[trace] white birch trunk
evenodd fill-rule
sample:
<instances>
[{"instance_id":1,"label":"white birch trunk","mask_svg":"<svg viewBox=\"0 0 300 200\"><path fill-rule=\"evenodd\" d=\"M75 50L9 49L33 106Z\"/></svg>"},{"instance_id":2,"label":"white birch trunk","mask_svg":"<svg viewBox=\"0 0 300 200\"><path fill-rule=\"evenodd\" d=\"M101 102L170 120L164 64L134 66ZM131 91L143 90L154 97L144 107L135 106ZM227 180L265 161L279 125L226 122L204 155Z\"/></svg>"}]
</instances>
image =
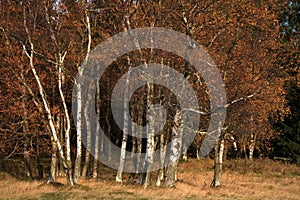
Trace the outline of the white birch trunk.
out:
<instances>
[{"instance_id":1,"label":"white birch trunk","mask_svg":"<svg viewBox=\"0 0 300 200\"><path fill-rule=\"evenodd\" d=\"M24 44L23 48L26 55L29 58L30 66L32 72L38 85L39 92L41 96L45 111L46 111L47 116L51 132L54 140L57 145L60 156L63 161L63 163L66 173L68 182L71 186L74 185L73 180L69 171L68 165L67 165L65 157L61 143L58 138L58 135L56 130L55 127L50 108L47 101L44 91L44 89L42 85L39 77L36 71L33 60L34 56L34 46L31 40L30 34L28 29L27 26L26 15L25 6L23 11L24 19L24 23L25 31L26 31L30 46L30 50L27 49Z\"/></svg>"},{"instance_id":2,"label":"white birch trunk","mask_svg":"<svg viewBox=\"0 0 300 200\"><path fill-rule=\"evenodd\" d=\"M155 106L151 105L151 99L153 92L153 85L148 84L147 107L148 106L149 107L147 117L148 122L147 135L147 144L145 158L143 178L142 182L144 183L143 187L146 188L150 185L150 176L151 168L153 164L154 144L155 128L155 119L153 116L154 112L154 107Z\"/></svg>"},{"instance_id":3,"label":"white birch trunk","mask_svg":"<svg viewBox=\"0 0 300 200\"><path fill-rule=\"evenodd\" d=\"M128 105L129 101L128 97L130 73L131 73L130 59L128 56L128 60L129 68L127 74L126 83L125 83L124 102L124 112L123 117L124 115L123 133L122 143L120 157L120 161L118 171L116 177L116 182L122 183L122 176L125 164L126 154L126 150L128 135L128 126L129 126L128 122L128 118L127 114L129 110Z\"/></svg>"},{"instance_id":4,"label":"white birch trunk","mask_svg":"<svg viewBox=\"0 0 300 200\"><path fill-rule=\"evenodd\" d=\"M214 175L214 179L211 185L214 187L218 187L221 186L222 167L223 162L224 144L225 143L224 138L220 138L215 147L215 158Z\"/></svg>"},{"instance_id":5,"label":"white birch trunk","mask_svg":"<svg viewBox=\"0 0 300 200\"><path fill-rule=\"evenodd\" d=\"M82 150L82 90L81 83L77 82L76 84L77 90L77 117L76 125L77 129L77 152L75 164L74 173L74 179L75 183L79 183L79 180L81 172L81 168ZM85 11L86 27L88 31L88 42L86 56L84 62L85 63L87 62L90 55L92 38L91 37L91 31L90 18L88 12L88 8L86 5ZM83 69L79 67L78 72L80 77L82 77L83 73Z\"/></svg>"},{"instance_id":6,"label":"white birch trunk","mask_svg":"<svg viewBox=\"0 0 300 200\"><path fill-rule=\"evenodd\" d=\"M250 136L249 149L249 160L252 161L253 161L253 156L255 145L255 137L253 133L252 132Z\"/></svg>"},{"instance_id":7,"label":"white birch trunk","mask_svg":"<svg viewBox=\"0 0 300 200\"><path fill-rule=\"evenodd\" d=\"M249 149L249 160L252 161L253 159L254 145L252 144L250 144Z\"/></svg>"},{"instance_id":8,"label":"white birch trunk","mask_svg":"<svg viewBox=\"0 0 300 200\"><path fill-rule=\"evenodd\" d=\"M126 153L126 149L128 136L128 129L129 125L128 122L128 118L127 114L129 110L128 104L129 102L128 96L129 86L129 82L131 70L131 65L130 58L131 57L127 56L127 63L129 68L127 74L126 83L125 83L124 102L124 112L123 117L124 115L123 134L122 143L120 157L120 161L118 171L116 177L116 182L122 183L122 176L125 164ZM123 30L126 31L130 30L130 22L128 16L125 16L123 19Z\"/></svg>"},{"instance_id":9,"label":"white birch trunk","mask_svg":"<svg viewBox=\"0 0 300 200\"><path fill-rule=\"evenodd\" d=\"M66 152L66 160L68 167L70 170L70 174L72 174L72 168L71 153L70 136L71 124L70 117L66 103L65 98L65 97L62 90L62 86L64 82L64 76L62 72L62 68L65 57L67 53L66 51L63 55L59 54L58 76L59 77L58 84L59 91L63 106L65 116L64 117L66 123L64 129L65 133ZM63 127L61 127L62 128L63 130Z\"/></svg>"},{"instance_id":10,"label":"white birch trunk","mask_svg":"<svg viewBox=\"0 0 300 200\"><path fill-rule=\"evenodd\" d=\"M95 180L98 176L98 166L99 150L99 134L98 134L100 130L100 124L97 123L96 133L95 138L95 153L93 163L93 177Z\"/></svg>"},{"instance_id":11,"label":"white birch trunk","mask_svg":"<svg viewBox=\"0 0 300 200\"><path fill-rule=\"evenodd\" d=\"M84 110L85 120L87 135L85 136L87 136L86 140L87 140L86 146L85 157L85 162L83 167L82 174L83 178L86 178L87 176L89 166L90 162L90 152L89 152L91 149L91 127L89 113L90 106L90 102L91 98L89 97L91 96L89 93L88 101L86 103L85 112Z\"/></svg>"},{"instance_id":12,"label":"white birch trunk","mask_svg":"<svg viewBox=\"0 0 300 200\"><path fill-rule=\"evenodd\" d=\"M175 187L175 182L177 178L177 174L176 176L177 171L177 167L180 154L181 150L181 144L180 146L181 140L180 133L180 129L181 115L181 111L178 111L177 109L174 121L174 126L172 129L172 142L170 159L170 163L168 167L167 174L167 176L165 184L168 187Z\"/></svg>"},{"instance_id":13,"label":"white birch trunk","mask_svg":"<svg viewBox=\"0 0 300 200\"><path fill-rule=\"evenodd\" d=\"M160 151L161 149L160 154L160 168L158 174L157 180L156 182L156 186L159 187L162 185L162 181L164 180L164 174L165 176L164 172L165 172L164 168L166 156L167 149L166 142L166 137L164 133L163 132L160 136Z\"/></svg>"},{"instance_id":14,"label":"white birch trunk","mask_svg":"<svg viewBox=\"0 0 300 200\"><path fill-rule=\"evenodd\" d=\"M52 136L51 137L52 151L51 162L49 174L47 183L52 183L56 182L57 166L58 161L57 156L57 147L55 142Z\"/></svg>"},{"instance_id":15,"label":"white birch trunk","mask_svg":"<svg viewBox=\"0 0 300 200\"><path fill-rule=\"evenodd\" d=\"M189 149L186 148L183 153L183 160L187 162L188 161L188 157L187 150Z\"/></svg>"},{"instance_id":16,"label":"white birch trunk","mask_svg":"<svg viewBox=\"0 0 300 200\"><path fill-rule=\"evenodd\" d=\"M131 124L132 130L132 145L131 154L131 158L134 158L134 156L136 153L136 148L137 150L136 144L137 146L137 142L136 135L137 137L136 130L137 132L136 128L135 123L132 119L132 126Z\"/></svg>"},{"instance_id":17,"label":"white birch trunk","mask_svg":"<svg viewBox=\"0 0 300 200\"><path fill-rule=\"evenodd\" d=\"M47 116L52 135L54 140L57 145L60 156L63 161L63 164L67 175L67 179L69 184L72 185L74 184L73 181L72 177L70 175L68 165L67 165L65 157L61 143L58 138L58 135L56 130L55 127L51 112L50 108L46 99L44 92L44 90L39 77L36 72L33 62L33 45L30 41L31 45L31 50L30 55L29 55L25 46L23 46L24 48L24 50L28 57L30 61L30 66L34 76L37 82L39 90L44 106Z\"/></svg>"},{"instance_id":18,"label":"white birch trunk","mask_svg":"<svg viewBox=\"0 0 300 200\"><path fill-rule=\"evenodd\" d=\"M120 162L116 178L116 182L122 183L122 178L123 170L125 165L126 151L127 142L128 134L128 123L127 114L124 114L124 119L123 134L121 150L120 158ZM126 99L124 99L126 104L128 104L127 103ZM125 110L127 106L128 105L126 105Z\"/></svg>"},{"instance_id":19,"label":"white birch trunk","mask_svg":"<svg viewBox=\"0 0 300 200\"><path fill-rule=\"evenodd\" d=\"M200 151L199 153L200 148L197 144L196 153L197 160L200 160L200 153L199 155Z\"/></svg>"},{"instance_id":20,"label":"white birch trunk","mask_svg":"<svg viewBox=\"0 0 300 200\"><path fill-rule=\"evenodd\" d=\"M90 114L91 106L95 106L90 104L93 102L93 95L89 93L88 95L88 99L86 104L85 114L86 123L87 137L87 142L85 159L85 163L84 165L82 174L85 179L86 177L89 169L90 163L90 159L91 155L90 152L92 147L91 142L92 136L91 121ZM95 88L95 86L93 82L89 85L89 87L88 89L94 90Z\"/></svg>"},{"instance_id":21,"label":"white birch trunk","mask_svg":"<svg viewBox=\"0 0 300 200\"><path fill-rule=\"evenodd\" d=\"M136 169L136 173L138 173L141 162L140 160L141 160L142 144L142 139L141 137L137 137L137 148L136 153L137 151L136 165L135 163ZM142 124L142 120L143 112L141 108L141 106L139 106L137 113L138 111L138 124L140 125ZM141 131L142 127L141 129L138 125L137 130L137 134L135 135L140 136L142 135Z\"/></svg>"},{"instance_id":22,"label":"white birch trunk","mask_svg":"<svg viewBox=\"0 0 300 200\"><path fill-rule=\"evenodd\" d=\"M160 148L160 167L158 173L156 184L157 187L160 187L162 184L163 179L164 181L165 171L165 162L167 150L167 140L168 140L167 136L166 136L168 132L164 133L161 133L160 138L160 144L159 142ZM163 119L163 114L164 113L160 112L159 119ZM163 59L162 57L161 64L163 70L164 65L163 67ZM162 90L159 91L159 96L163 95L162 94ZM161 100L160 105L163 106L163 102ZM169 88L169 81L167 84L167 88ZM168 75L170 73L169 69L168 71ZM167 98L169 97L164 97ZM161 75L162 77L162 74Z\"/></svg>"},{"instance_id":23,"label":"white birch trunk","mask_svg":"<svg viewBox=\"0 0 300 200\"><path fill-rule=\"evenodd\" d=\"M253 132L254 131L253 128L254 124L253 126L253 117L252 114L250 119L251 121L251 131L249 145L249 160L252 161L253 161L253 156L255 144L255 136Z\"/></svg>"},{"instance_id":24,"label":"white birch trunk","mask_svg":"<svg viewBox=\"0 0 300 200\"><path fill-rule=\"evenodd\" d=\"M24 122L22 127L24 136L25 138L24 149L23 154L24 152L24 161L25 173L28 178L30 176L33 180L33 178L29 164L29 151L27 151L27 136L28 124L27 117L28 119L28 114L25 103L25 89L23 85L22 88L22 106L24 110L23 120ZM24 78L23 73L22 71L21 74L22 79ZM23 69L22 70L23 72Z\"/></svg>"},{"instance_id":25,"label":"white birch trunk","mask_svg":"<svg viewBox=\"0 0 300 200\"><path fill-rule=\"evenodd\" d=\"M76 135L77 141L76 156L74 172L74 180L77 185L78 185L81 172L81 162L82 144L82 140L81 142L82 134L82 110L81 91L81 87L80 83L77 83L77 105L76 128L77 126ZM80 71L79 72L80 74Z\"/></svg>"},{"instance_id":26,"label":"white birch trunk","mask_svg":"<svg viewBox=\"0 0 300 200\"><path fill-rule=\"evenodd\" d=\"M99 150L99 143L100 123L101 118L100 111L101 101L100 88L100 84L98 84L97 95L97 99L96 103L97 107L96 106L97 112L97 120L98 120L96 124L97 128L96 126L95 143L95 152L93 166L93 178L96 179L98 175L98 168Z\"/></svg>"}]
</instances>

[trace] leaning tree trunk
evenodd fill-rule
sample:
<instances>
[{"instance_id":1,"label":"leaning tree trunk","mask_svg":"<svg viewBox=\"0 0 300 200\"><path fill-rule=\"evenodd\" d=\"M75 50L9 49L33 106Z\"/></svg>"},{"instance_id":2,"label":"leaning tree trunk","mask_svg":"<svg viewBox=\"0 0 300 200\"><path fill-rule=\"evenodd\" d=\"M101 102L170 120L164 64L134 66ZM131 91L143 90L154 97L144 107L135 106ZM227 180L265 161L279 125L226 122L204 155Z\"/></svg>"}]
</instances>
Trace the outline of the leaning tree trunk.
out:
<instances>
[{"instance_id":1,"label":"leaning tree trunk","mask_svg":"<svg viewBox=\"0 0 300 200\"><path fill-rule=\"evenodd\" d=\"M45 109L49 124L52 136L57 146L59 154L63 162L63 163L67 177L67 181L70 185L74 185L73 180L69 170L70 170L66 162L65 156L63 150L62 144L58 138L58 134L55 128L54 122L50 107L46 98L45 91L38 75L36 71L33 59L34 59L34 46L32 42L30 34L27 26L26 15L25 6L24 8L23 14L24 16L24 25L27 35L30 46L30 50L27 49L25 45L23 46L24 52L29 59L30 64L30 68L34 76L38 86L39 93L43 102L44 108Z\"/></svg>"},{"instance_id":2,"label":"leaning tree trunk","mask_svg":"<svg viewBox=\"0 0 300 200\"><path fill-rule=\"evenodd\" d=\"M65 78L63 72L63 65L65 57L67 53L66 51L64 54L59 53L58 60L58 78L59 78L58 82L58 86L60 95L62 102L64 113L64 115L61 120L61 126L60 124L61 134L62 139L63 137L63 132L65 136L66 152L66 163L68 166L71 177L73 173L73 171L71 157L71 148L70 139L71 127L71 123L70 116L68 110L67 105L64 94L63 95L62 85L64 84L65 80Z\"/></svg>"}]
</instances>

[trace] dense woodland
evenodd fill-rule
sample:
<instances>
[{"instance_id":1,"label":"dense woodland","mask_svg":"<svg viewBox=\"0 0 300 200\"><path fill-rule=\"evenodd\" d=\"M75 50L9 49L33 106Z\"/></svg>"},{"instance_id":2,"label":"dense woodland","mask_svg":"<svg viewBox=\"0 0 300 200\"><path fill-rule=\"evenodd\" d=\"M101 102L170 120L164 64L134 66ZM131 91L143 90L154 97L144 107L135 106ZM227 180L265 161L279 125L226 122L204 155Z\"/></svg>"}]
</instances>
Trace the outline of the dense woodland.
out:
<instances>
[{"instance_id":1,"label":"dense woodland","mask_svg":"<svg viewBox=\"0 0 300 200\"><path fill-rule=\"evenodd\" d=\"M13 0L1 0L0 5L0 56L1 60L0 91L0 158L5 160L20 159L24 162L26 176L36 178L31 171L38 170L40 179L44 176L51 182L55 182L57 176L66 176L70 185L78 184L82 178L97 178L100 168L96 158L105 154L107 160L111 161L111 144L105 142L94 133L97 128L101 128L110 141L122 150L116 173L116 182L123 182L125 154L147 152L147 158L135 158L136 168L146 168L143 173L136 176L146 188L151 183L150 175L156 174L156 185L172 187L176 184L177 167L180 159L186 160L190 157L199 157L199 150L206 135L212 112L210 108L210 94L204 80L191 64L182 58L172 53L157 49L139 49L128 53L115 60L105 72L98 83L88 87L97 87L96 101L90 107L95 107L100 127L92 127L89 111L77 109L76 119L73 118L72 95L73 88L81 88L80 83L75 82L83 62L88 60L92 49L108 38L120 32L147 27L161 27L178 31L191 37L204 47L214 61L222 76L225 86L227 99L226 110L226 120L215 146L208 156L215 158L215 176L211 178L213 186L221 186L222 160L227 159L242 158L251 165L252 159L282 159L300 165L300 143L299 110L300 106L299 65L299 46L300 4L299 0L255 0L251 1L237 0L209 0L205 1L191 0L157 0L153 1L139 0L97 0L81 1L59 0ZM168 120L159 135L149 132L150 137L143 139L136 137L139 131L128 124L124 116L123 127L119 127L114 120L110 106L112 92L118 80L131 69L143 63L158 63L170 66L182 74L197 93L200 110L205 113L201 118L198 130L190 130L196 137L181 159L177 154L174 162L169 161L168 154L161 153L158 161L171 163L157 172L145 172L154 164L153 153L157 149L164 149L176 131L184 141L186 130L179 130L176 122L180 106L173 93L165 88L154 84L149 84L139 88L130 99L129 108L134 121L144 127L147 123L147 113L151 105L160 104L167 110ZM172 145L170 151L174 153L174 148L181 152L181 146ZM77 101L76 108L80 108L82 104L87 102ZM83 127L88 132L85 136L79 127ZM47 157L48 164L40 162ZM83 139L88 145L82 144Z\"/></svg>"}]
</instances>

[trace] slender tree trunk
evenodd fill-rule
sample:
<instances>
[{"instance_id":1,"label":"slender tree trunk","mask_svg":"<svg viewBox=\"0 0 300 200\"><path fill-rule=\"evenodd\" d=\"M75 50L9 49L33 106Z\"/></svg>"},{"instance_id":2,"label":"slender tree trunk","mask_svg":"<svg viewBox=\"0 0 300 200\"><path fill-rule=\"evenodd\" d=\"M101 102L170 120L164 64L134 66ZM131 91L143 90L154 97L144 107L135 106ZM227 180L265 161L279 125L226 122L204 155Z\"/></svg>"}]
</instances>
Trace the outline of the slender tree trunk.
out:
<instances>
[{"instance_id":1,"label":"slender tree trunk","mask_svg":"<svg viewBox=\"0 0 300 200\"><path fill-rule=\"evenodd\" d=\"M120 162L116 178L116 182L118 182L122 183L122 174L124 169L125 163L126 154L126 150L128 135L128 129L129 125L128 122L128 118L127 113L129 113L129 109L128 105L129 101L128 96L129 86L129 82L131 70L131 63L130 58L131 57L127 56L127 63L129 68L127 74L126 83L125 83L124 102L124 117L123 134L121 150L120 158ZM130 26L130 22L128 16L125 16L123 19L123 27L124 31L127 31L131 29Z\"/></svg>"},{"instance_id":2,"label":"slender tree trunk","mask_svg":"<svg viewBox=\"0 0 300 200\"><path fill-rule=\"evenodd\" d=\"M30 179L34 180L30 163L31 163L30 158L30 152L26 149L28 148L26 142L24 145L24 158L25 174L26 176L32 178Z\"/></svg>"},{"instance_id":3,"label":"slender tree trunk","mask_svg":"<svg viewBox=\"0 0 300 200\"><path fill-rule=\"evenodd\" d=\"M150 184L150 180L151 168L153 164L154 149L154 145L155 127L156 121L154 117L155 109L151 101L154 96L154 91L153 84L149 84L148 82L147 86L148 90L147 99L147 109L148 107L147 115L147 124L148 122L147 129L147 143L144 167L143 166L144 170L142 183L144 184L144 188L147 188Z\"/></svg>"},{"instance_id":4,"label":"slender tree trunk","mask_svg":"<svg viewBox=\"0 0 300 200\"><path fill-rule=\"evenodd\" d=\"M128 136L128 128L127 130L128 125L125 125L127 121L128 124L128 120L126 119L124 119L124 125L123 134L121 150L120 158L120 162L116 178L116 182L122 183L123 180L122 179L123 170L125 165L126 152L126 148Z\"/></svg>"},{"instance_id":5,"label":"slender tree trunk","mask_svg":"<svg viewBox=\"0 0 300 200\"><path fill-rule=\"evenodd\" d=\"M73 176L72 178L72 173L70 173L71 168L65 157L61 141L58 137L58 134L56 130L55 131L55 126L52 117L51 110L46 99L43 87L37 74L33 63L33 44L31 40L30 34L27 27L25 7L24 8L24 23L25 29L27 34L31 49L30 55L26 52L26 47L24 46L25 53L26 53L30 60L31 69L38 84L39 90L47 115L49 123L53 138L57 146L58 152L62 161L63 166L65 170L66 175L68 184L72 186L74 185ZM47 4L43 7L45 8L46 20L50 28L51 38L55 45L56 45L57 49L59 49L57 41L55 37L54 30L52 29L49 14ZM62 63L67 52L65 52L63 56L59 50L59 66L57 67L61 68L62 67ZM65 103L64 97L65 96L61 93L60 93L63 104ZM59 73L59 83L61 87L61 73ZM66 104L64 108L66 112ZM62 92L61 88L59 88L61 92Z\"/></svg>"},{"instance_id":6,"label":"slender tree trunk","mask_svg":"<svg viewBox=\"0 0 300 200\"><path fill-rule=\"evenodd\" d=\"M252 161L253 159L254 145L255 144L250 144L249 147L249 160Z\"/></svg>"},{"instance_id":7,"label":"slender tree trunk","mask_svg":"<svg viewBox=\"0 0 300 200\"><path fill-rule=\"evenodd\" d=\"M248 159L247 150L246 143L244 140L243 148L244 158L245 162L244 163L244 173L247 173L248 169Z\"/></svg>"},{"instance_id":8,"label":"slender tree trunk","mask_svg":"<svg viewBox=\"0 0 300 200\"><path fill-rule=\"evenodd\" d=\"M79 180L81 172L81 168L82 150L82 124L83 126L82 119L82 88L81 83L77 82L76 84L77 90L77 119L76 123L77 131L77 152L75 164L74 173L74 179L75 183L79 183ZM90 55L91 49L91 44L92 40L91 31L90 17L88 11L88 6L85 1L85 22L88 34L88 41L86 55L84 62L85 64L88 60ZM83 73L83 69L79 66L78 72L80 77L82 77Z\"/></svg>"},{"instance_id":9,"label":"slender tree trunk","mask_svg":"<svg viewBox=\"0 0 300 200\"><path fill-rule=\"evenodd\" d=\"M226 162L227 158L228 150L228 148L225 144L224 142L224 147L223 158L223 162Z\"/></svg>"},{"instance_id":10,"label":"slender tree trunk","mask_svg":"<svg viewBox=\"0 0 300 200\"><path fill-rule=\"evenodd\" d=\"M135 153L136 155L137 146L137 142L136 135L137 137L136 130L137 132L136 128L135 123L132 119L132 126L131 124L132 130L132 145L131 154L131 158L134 158Z\"/></svg>"},{"instance_id":11,"label":"slender tree trunk","mask_svg":"<svg viewBox=\"0 0 300 200\"><path fill-rule=\"evenodd\" d=\"M132 122L132 126L131 124L132 134L132 144L131 155L131 159L133 159L134 166L135 170L135 173L138 169L137 160L137 149L139 132L138 133L139 128L136 124L136 122L138 123L138 121L134 121L133 119ZM138 107L134 108L133 107L134 112L133 116L137 116L138 118L138 115L136 113L140 112L136 109L138 109Z\"/></svg>"},{"instance_id":12,"label":"slender tree trunk","mask_svg":"<svg viewBox=\"0 0 300 200\"><path fill-rule=\"evenodd\" d=\"M89 132L88 133L87 139L88 141L85 153L85 161L82 172L82 177L85 178L87 177L89 169L90 163L90 151L89 153L90 145L89 143L91 142L88 140L91 140L91 136ZM88 129L87 131L89 131Z\"/></svg>"},{"instance_id":13,"label":"slender tree trunk","mask_svg":"<svg viewBox=\"0 0 300 200\"><path fill-rule=\"evenodd\" d=\"M57 131L59 134L59 139L62 143L63 145L64 143L64 129L65 131L64 126L64 116L60 114L58 114L57 117ZM57 172L57 176L61 176L59 177L65 176L64 168L62 162L62 160L60 159L58 160L59 165L57 166L59 166Z\"/></svg>"},{"instance_id":14,"label":"slender tree trunk","mask_svg":"<svg viewBox=\"0 0 300 200\"><path fill-rule=\"evenodd\" d=\"M188 157L187 150L189 149L186 148L183 153L183 160L187 162L188 161Z\"/></svg>"},{"instance_id":15,"label":"slender tree trunk","mask_svg":"<svg viewBox=\"0 0 300 200\"><path fill-rule=\"evenodd\" d=\"M95 139L95 155L93 161L93 177L95 180L98 176L98 167L99 151L99 132L100 126L97 122L97 125Z\"/></svg>"},{"instance_id":16,"label":"slender tree trunk","mask_svg":"<svg viewBox=\"0 0 300 200\"><path fill-rule=\"evenodd\" d=\"M121 150L120 158L120 162L116 178L116 182L118 182L122 183L122 175L125 164L126 153L126 149L128 136L128 118L126 110L128 110L128 105L127 90L128 92L127 86L128 88L129 74L126 81L126 90L124 100L124 117L123 134ZM130 73L129 71L128 74Z\"/></svg>"},{"instance_id":17,"label":"slender tree trunk","mask_svg":"<svg viewBox=\"0 0 300 200\"><path fill-rule=\"evenodd\" d=\"M86 108L84 112L86 124L87 138L86 137L87 143L85 154L85 162L83 167L82 174L83 178L86 178L87 176L89 166L90 162L90 152L89 152L91 149L91 127L89 113L90 105L90 99L87 100L85 109Z\"/></svg>"},{"instance_id":18,"label":"slender tree trunk","mask_svg":"<svg viewBox=\"0 0 300 200\"><path fill-rule=\"evenodd\" d=\"M77 111L76 122L77 132L76 136L77 140L76 158L75 162L74 175L74 180L77 185L78 185L81 172L81 164L82 144L82 140L81 142L82 136L82 109L81 84L79 83L77 83ZM79 73L81 72L82 73L80 70Z\"/></svg>"},{"instance_id":19,"label":"slender tree trunk","mask_svg":"<svg viewBox=\"0 0 300 200\"><path fill-rule=\"evenodd\" d=\"M146 156L144 164L144 170L142 184L143 182L143 187L146 188L150 185L150 180L151 168L153 164L154 145L154 131L152 126L148 132L147 143ZM152 120L154 121L153 117ZM148 119L150 119L149 117Z\"/></svg>"},{"instance_id":20,"label":"slender tree trunk","mask_svg":"<svg viewBox=\"0 0 300 200\"><path fill-rule=\"evenodd\" d=\"M30 163L29 161L30 157L29 159L30 154L28 150L27 149L27 143L28 137L27 133L28 127L28 123L27 119L28 115L25 103L25 89L23 85L22 90L22 94L23 92L22 99L22 106L24 110L24 114L23 119L24 122L22 127L25 140L24 147L24 152L23 150L24 156L24 160L25 174L27 177L31 177L32 180L33 178L30 165L28 164ZM23 78L24 78L23 73L22 71L21 76ZM23 72L23 69L22 70Z\"/></svg>"},{"instance_id":21,"label":"slender tree trunk","mask_svg":"<svg viewBox=\"0 0 300 200\"><path fill-rule=\"evenodd\" d=\"M93 172L92 174L94 179L97 179L98 175L98 160L96 158L95 156L93 159L93 170L92 168Z\"/></svg>"},{"instance_id":22,"label":"slender tree trunk","mask_svg":"<svg viewBox=\"0 0 300 200\"><path fill-rule=\"evenodd\" d=\"M67 164L66 161L61 143L58 138L58 135L54 124L53 119L50 108L48 104L47 100L45 96L44 89L42 85L39 77L37 74L33 61L33 57L34 53L33 51L34 47L32 42L31 41L30 35L27 27L26 20L25 7L24 10L24 23L25 29L27 33L30 45L30 55L28 52L25 46L23 46L24 50L24 51L29 59L30 63L30 67L33 74L35 78L38 85L40 95L43 102L46 113L48 118L49 124L53 138L57 145L60 156L62 158L67 177L67 180L70 185L73 185L73 180L69 172L69 169Z\"/></svg>"},{"instance_id":23,"label":"slender tree trunk","mask_svg":"<svg viewBox=\"0 0 300 200\"><path fill-rule=\"evenodd\" d=\"M109 115L108 111L106 117L106 122L108 126L108 130L107 131L109 135L108 135L110 143L109 141L108 146L108 153L107 151L108 155L108 161L111 161L111 157L112 159L111 154L112 154L111 150L111 146L112 140L111 142L112 138L111 137L112 134L111 129L111 125L109 116L108 113Z\"/></svg>"},{"instance_id":24,"label":"slender tree trunk","mask_svg":"<svg viewBox=\"0 0 300 200\"><path fill-rule=\"evenodd\" d=\"M99 137L100 129L101 113L100 114L101 102L100 83L98 83L97 94L97 99L96 103L97 107L96 106L97 114L97 119L96 126L95 143L95 153L93 161L93 177L95 180L98 176L98 168L99 150Z\"/></svg>"},{"instance_id":25,"label":"slender tree trunk","mask_svg":"<svg viewBox=\"0 0 300 200\"><path fill-rule=\"evenodd\" d=\"M175 187L175 183L177 178L176 172L177 173L178 162L181 150L180 139L181 141L180 132L181 115L181 111L178 111L177 109L174 121L174 126L172 130L172 142L170 159L170 163L168 167L166 180L165 185L168 187Z\"/></svg>"},{"instance_id":26,"label":"slender tree trunk","mask_svg":"<svg viewBox=\"0 0 300 200\"><path fill-rule=\"evenodd\" d=\"M249 160L252 161L253 160L253 156L255 145L255 137L253 133L252 132L250 136L249 149Z\"/></svg>"},{"instance_id":27,"label":"slender tree trunk","mask_svg":"<svg viewBox=\"0 0 300 200\"><path fill-rule=\"evenodd\" d=\"M90 153L92 146L91 144L92 134L91 120L93 120L90 117L90 111L92 106L95 106L91 103L93 103L93 96L92 94L88 94L88 99L86 103L85 117L87 134L87 142L85 159L85 163L83 169L82 175L85 179L86 177L89 169L90 163ZM95 88L94 82L89 85L89 89L94 90Z\"/></svg>"},{"instance_id":28,"label":"slender tree trunk","mask_svg":"<svg viewBox=\"0 0 300 200\"><path fill-rule=\"evenodd\" d=\"M74 180L77 185L79 182L80 173L81 169L81 154L82 152L81 147L82 149L81 138L82 125L81 116L81 92L80 90L82 89L79 89L77 92L77 123L77 136L77 149L75 165L74 172ZM78 82L79 85L76 87L80 88L80 85Z\"/></svg>"},{"instance_id":29,"label":"slender tree trunk","mask_svg":"<svg viewBox=\"0 0 300 200\"><path fill-rule=\"evenodd\" d=\"M213 181L211 185L214 187L218 187L221 186L222 168L223 160L224 146L224 142L225 142L223 137L221 138L220 138L215 147L215 158L214 163L215 161L214 172L214 177Z\"/></svg>"},{"instance_id":30,"label":"slender tree trunk","mask_svg":"<svg viewBox=\"0 0 300 200\"><path fill-rule=\"evenodd\" d=\"M141 163L141 159L142 145L142 137L141 137L142 135L140 126L138 126L137 129L137 151L136 149L137 154L135 166L136 166L136 173L138 173ZM138 112L138 124L141 125L143 120L142 118L143 114L142 106L141 105L143 104L138 104L140 105L137 112Z\"/></svg>"},{"instance_id":31,"label":"slender tree trunk","mask_svg":"<svg viewBox=\"0 0 300 200\"><path fill-rule=\"evenodd\" d=\"M126 83L125 83L124 102L124 115L123 134L121 150L120 158L120 162L116 178L116 182L118 182L122 183L122 174L124 169L126 156L126 148L127 144L128 134L129 128L128 130L129 125L128 122L128 118L127 114L129 110L128 104L129 102L128 96L129 86L130 72L131 74L130 58L128 57L127 56L129 67L127 74Z\"/></svg>"},{"instance_id":32,"label":"slender tree trunk","mask_svg":"<svg viewBox=\"0 0 300 200\"><path fill-rule=\"evenodd\" d=\"M71 123L69 113L66 102L65 97L65 96L63 93L62 87L64 83L65 80L64 75L62 71L64 60L67 53L66 51L63 55L59 54L58 74L59 79L58 84L59 91L63 106L64 111L64 115L62 119L61 120L62 124L60 128L61 128L61 137L63 137L63 132L64 132L66 148L66 163L68 167L70 175L71 177L73 173L73 172L71 156L71 146L70 141Z\"/></svg>"},{"instance_id":33,"label":"slender tree trunk","mask_svg":"<svg viewBox=\"0 0 300 200\"><path fill-rule=\"evenodd\" d=\"M166 156L167 149L166 142L166 136L163 132L160 136L160 151L161 149L160 154L160 168L159 170L157 179L156 184L157 187L161 186L163 179L164 181L164 176L165 168L164 168Z\"/></svg>"},{"instance_id":34,"label":"slender tree trunk","mask_svg":"<svg viewBox=\"0 0 300 200\"><path fill-rule=\"evenodd\" d=\"M52 148L52 152L51 161L50 170L48 179L48 183L52 183L56 182L57 167L58 163L57 152L57 146L52 136L51 138Z\"/></svg>"},{"instance_id":35,"label":"slender tree trunk","mask_svg":"<svg viewBox=\"0 0 300 200\"><path fill-rule=\"evenodd\" d=\"M196 156L197 160L200 160L200 153L199 155L200 151L199 153L200 148L201 147L197 145L196 150Z\"/></svg>"}]
</instances>

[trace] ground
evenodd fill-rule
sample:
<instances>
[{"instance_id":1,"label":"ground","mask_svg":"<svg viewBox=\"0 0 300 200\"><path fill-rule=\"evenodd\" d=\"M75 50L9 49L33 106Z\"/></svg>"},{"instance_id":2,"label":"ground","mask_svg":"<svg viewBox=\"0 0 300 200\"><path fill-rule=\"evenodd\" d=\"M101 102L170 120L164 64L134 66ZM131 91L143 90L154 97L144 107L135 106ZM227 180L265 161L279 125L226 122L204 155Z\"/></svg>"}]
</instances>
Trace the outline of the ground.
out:
<instances>
[{"instance_id":1,"label":"ground","mask_svg":"<svg viewBox=\"0 0 300 200\"><path fill-rule=\"evenodd\" d=\"M213 175L213 161L209 159L204 159L199 161L192 159L187 162L180 163L178 174L178 181L175 188L159 188L154 185L144 190L140 185L133 182L133 178L126 174L126 179L123 185L118 184L113 181L114 175L109 169L102 170L97 180L90 179L88 180L81 180L81 184L71 188L66 185L65 178L58 178L58 184L54 185L46 184L46 180L35 181L29 180L20 180L5 172L0 172L0 199L252 199L300 199L300 168L294 165L281 163L268 160L255 160L252 165L245 165L245 160L234 160L226 161L222 178L222 187L216 188L212 188L210 185ZM245 171L245 166L247 166L247 171Z\"/></svg>"}]
</instances>

